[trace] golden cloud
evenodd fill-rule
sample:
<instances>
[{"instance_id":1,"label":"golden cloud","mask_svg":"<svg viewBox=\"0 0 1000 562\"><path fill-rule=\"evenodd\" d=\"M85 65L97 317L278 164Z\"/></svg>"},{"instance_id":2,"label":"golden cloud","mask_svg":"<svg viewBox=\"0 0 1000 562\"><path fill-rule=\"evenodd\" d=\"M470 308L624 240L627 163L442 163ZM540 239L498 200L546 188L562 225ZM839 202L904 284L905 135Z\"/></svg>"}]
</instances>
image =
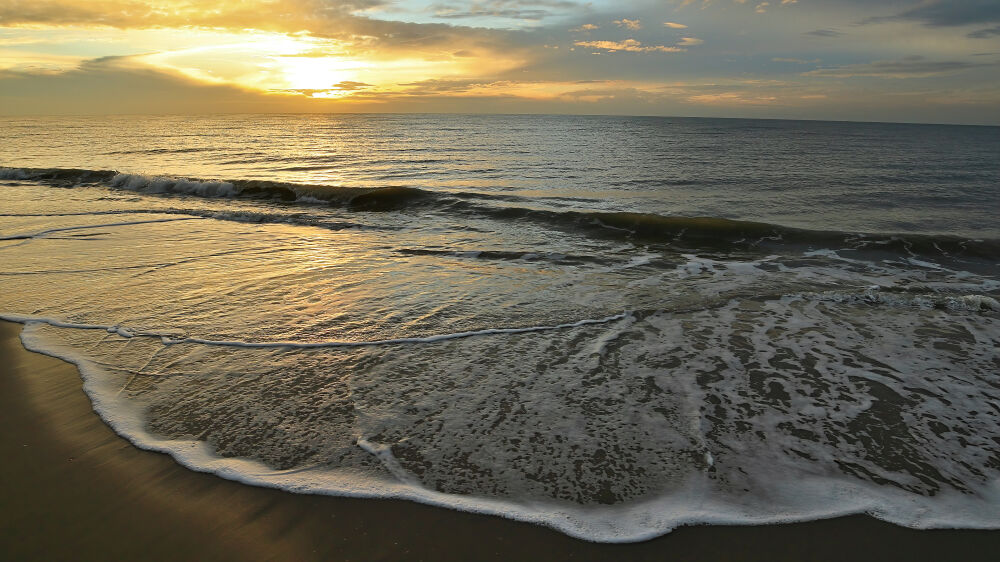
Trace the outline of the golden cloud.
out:
<instances>
[{"instance_id":1,"label":"golden cloud","mask_svg":"<svg viewBox=\"0 0 1000 562\"><path fill-rule=\"evenodd\" d=\"M687 51L684 48L678 47L658 45L654 46L643 46L642 43L634 39L627 39L622 41L578 41L574 43L577 46L613 52L623 51L624 52L662 52L677 53Z\"/></svg>"}]
</instances>

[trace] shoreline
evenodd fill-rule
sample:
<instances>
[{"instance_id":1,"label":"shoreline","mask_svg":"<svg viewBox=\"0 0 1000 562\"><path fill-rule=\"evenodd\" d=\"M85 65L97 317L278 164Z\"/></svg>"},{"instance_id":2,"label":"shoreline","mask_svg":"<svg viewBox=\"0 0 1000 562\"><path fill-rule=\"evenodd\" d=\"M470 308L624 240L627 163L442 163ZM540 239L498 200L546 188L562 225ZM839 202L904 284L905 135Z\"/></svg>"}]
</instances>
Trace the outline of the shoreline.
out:
<instances>
[{"instance_id":1,"label":"shoreline","mask_svg":"<svg viewBox=\"0 0 1000 562\"><path fill-rule=\"evenodd\" d=\"M812 522L754 527L716 526L686 527L647 542L628 544L591 544L536 525L396 500L378 500L305 495L249 486L184 468L164 454L139 450L117 435L93 412L76 368L67 362L24 350L19 339L21 325L0 321L0 402L7 428L0 438L0 498L0 525L5 531L0 542L0 558L21 560L70 559L126 560L140 557L153 560L192 558L207 560L600 560L844 560L993 560L1000 547L1000 531L907 529L859 515Z\"/></svg>"}]
</instances>

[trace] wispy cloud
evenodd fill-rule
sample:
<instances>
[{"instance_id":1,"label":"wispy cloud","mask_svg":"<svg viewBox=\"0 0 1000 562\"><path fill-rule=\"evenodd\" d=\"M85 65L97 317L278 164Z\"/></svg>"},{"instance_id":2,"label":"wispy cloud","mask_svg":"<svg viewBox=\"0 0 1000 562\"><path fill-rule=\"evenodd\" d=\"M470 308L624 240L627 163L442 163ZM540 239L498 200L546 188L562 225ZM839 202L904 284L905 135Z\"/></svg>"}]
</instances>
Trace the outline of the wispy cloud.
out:
<instances>
[{"instance_id":1,"label":"wispy cloud","mask_svg":"<svg viewBox=\"0 0 1000 562\"><path fill-rule=\"evenodd\" d=\"M899 79L914 78L922 78L952 74L970 69L994 66L983 63L972 63L961 61L931 61L918 56L913 56L900 60L894 60L876 61L871 63L847 65L813 70L804 74L808 76L841 77L870 77Z\"/></svg>"},{"instance_id":2,"label":"wispy cloud","mask_svg":"<svg viewBox=\"0 0 1000 562\"><path fill-rule=\"evenodd\" d=\"M817 64L822 61L819 59L805 60L797 58L789 57L776 57L771 59L773 63L774 62L778 62L798 64Z\"/></svg>"},{"instance_id":3,"label":"wispy cloud","mask_svg":"<svg viewBox=\"0 0 1000 562\"><path fill-rule=\"evenodd\" d=\"M1000 36L1000 26L984 29L978 31L969 33L967 36L971 38L978 39L987 39L995 37Z\"/></svg>"},{"instance_id":4,"label":"wispy cloud","mask_svg":"<svg viewBox=\"0 0 1000 562\"><path fill-rule=\"evenodd\" d=\"M1000 3L995 0L925 0L917 6L889 16L881 16L869 18L864 22L873 23L892 21L915 21L934 27L960 26L1000 22Z\"/></svg>"},{"instance_id":5,"label":"wispy cloud","mask_svg":"<svg viewBox=\"0 0 1000 562\"><path fill-rule=\"evenodd\" d=\"M442 19L500 18L522 20L538 21L565 11L580 8L579 3L568 0L484 0L469 4L441 3L430 6L435 17Z\"/></svg>"},{"instance_id":6,"label":"wispy cloud","mask_svg":"<svg viewBox=\"0 0 1000 562\"><path fill-rule=\"evenodd\" d=\"M805 32L803 34L818 37L823 37L827 38L832 37L838 37L846 34L836 29L824 28Z\"/></svg>"}]
</instances>

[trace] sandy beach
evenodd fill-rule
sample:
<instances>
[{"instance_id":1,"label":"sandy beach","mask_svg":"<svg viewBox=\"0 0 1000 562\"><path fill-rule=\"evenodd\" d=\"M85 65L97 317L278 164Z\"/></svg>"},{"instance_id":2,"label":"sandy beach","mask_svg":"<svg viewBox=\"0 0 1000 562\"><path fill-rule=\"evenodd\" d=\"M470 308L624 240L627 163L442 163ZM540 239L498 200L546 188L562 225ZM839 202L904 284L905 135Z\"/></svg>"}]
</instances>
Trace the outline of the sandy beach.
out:
<instances>
[{"instance_id":1,"label":"sandy beach","mask_svg":"<svg viewBox=\"0 0 1000 562\"><path fill-rule=\"evenodd\" d=\"M793 525L757 527L690 527L646 543L622 545L593 544L573 539L547 529L492 517L478 516L406 502L306 496L247 486L185 469L165 455L139 450L112 432L91 410L76 369L68 363L23 350L18 339L20 325L0 322L0 394L6 427L0 440L2 494L0 558L14 560L90 559L207 560L461 560L508 559L531 560L938 560L992 560L1000 545L1000 531L914 531L860 516Z\"/></svg>"}]
</instances>

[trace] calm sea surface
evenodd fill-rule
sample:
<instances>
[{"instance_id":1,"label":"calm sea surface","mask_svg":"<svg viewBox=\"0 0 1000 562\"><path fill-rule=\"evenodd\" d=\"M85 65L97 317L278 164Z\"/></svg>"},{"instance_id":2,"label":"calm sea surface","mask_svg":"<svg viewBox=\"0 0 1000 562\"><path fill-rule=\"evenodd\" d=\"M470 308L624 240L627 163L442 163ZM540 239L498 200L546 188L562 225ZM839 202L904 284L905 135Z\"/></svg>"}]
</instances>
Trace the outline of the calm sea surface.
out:
<instances>
[{"instance_id":1,"label":"calm sea surface","mask_svg":"<svg viewBox=\"0 0 1000 562\"><path fill-rule=\"evenodd\" d=\"M193 468L256 484L324 494L403 498L537 522L592 541L633 541L662 534L682 524L782 522L861 512L911 527L1000 528L1000 127L615 117L413 115L249 116L0 119L0 317L24 323L26 346L79 364L94 407L109 424L140 447L166 451Z\"/></svg>"}]
</instances>

